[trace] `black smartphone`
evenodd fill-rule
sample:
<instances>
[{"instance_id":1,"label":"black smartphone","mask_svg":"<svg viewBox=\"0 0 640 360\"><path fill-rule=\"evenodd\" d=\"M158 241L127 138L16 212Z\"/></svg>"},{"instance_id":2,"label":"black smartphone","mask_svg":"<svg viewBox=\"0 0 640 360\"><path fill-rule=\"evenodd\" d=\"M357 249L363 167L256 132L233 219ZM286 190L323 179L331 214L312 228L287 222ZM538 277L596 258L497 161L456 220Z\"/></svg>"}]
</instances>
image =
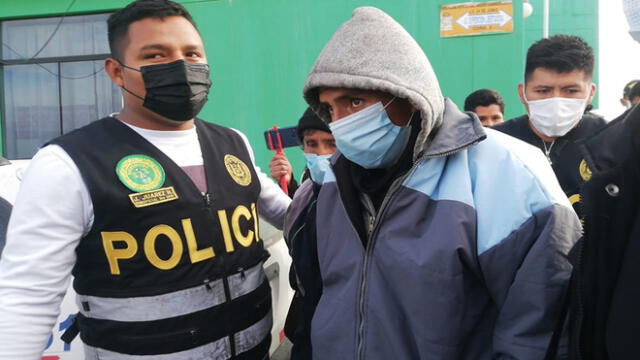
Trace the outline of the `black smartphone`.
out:
<instances>
[{"instance_id":1,"label":"black smartphone","mask_svg":"<svg viewBox=\"0 0 640 360\"><path fill-rule=\"evenodd\" d=\"M279 147L278 134L282 143L282 148L293 147L300 145L297 133L297 126L293 126L289 127L278 128L277 130L269 129L264 132L266 144L269 150L275 150Z\"/></svg>"}]
</instances>

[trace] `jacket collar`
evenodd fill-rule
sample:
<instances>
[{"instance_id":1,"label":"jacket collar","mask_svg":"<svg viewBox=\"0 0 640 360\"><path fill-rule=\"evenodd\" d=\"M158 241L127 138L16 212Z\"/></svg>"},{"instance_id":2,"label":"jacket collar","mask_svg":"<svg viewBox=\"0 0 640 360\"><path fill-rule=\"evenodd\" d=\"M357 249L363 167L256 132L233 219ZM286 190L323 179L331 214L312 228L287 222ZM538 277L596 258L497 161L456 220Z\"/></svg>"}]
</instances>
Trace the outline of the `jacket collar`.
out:
<instances>
[{"instance_id":1,"label":"jacket collar","mask_svg":"<svg viewBox=\"0 0 640 360\"><path fill-rule=\"evenodd\" d=\"M445 101L445 108L442 122L438 128L432 131L432 136L419 143L416 143L414 150L414 160L426 158L446 156L462 150L483 140L486 138L486 134L476 114L461 112L457 107L448 97Z\"/></svg>"}]
</instances>

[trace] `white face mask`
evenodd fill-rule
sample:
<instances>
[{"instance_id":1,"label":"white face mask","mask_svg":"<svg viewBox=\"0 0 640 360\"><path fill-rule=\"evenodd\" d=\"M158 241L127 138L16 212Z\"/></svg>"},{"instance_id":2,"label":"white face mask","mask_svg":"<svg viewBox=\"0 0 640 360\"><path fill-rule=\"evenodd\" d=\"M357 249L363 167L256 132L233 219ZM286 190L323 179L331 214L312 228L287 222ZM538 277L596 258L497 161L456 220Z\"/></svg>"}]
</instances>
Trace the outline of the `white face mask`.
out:
<instances>
[{"instance_id":1,"label":"white face mask","mask_svg":"<svg viewBox=\"0 0 640 360\"><path fill-rule=\"evenodd\" d=\"M550 137L559 137L564 135L570 131L580 120L584 113L590 93L584 99L576 98L555 97L539 100L527 100L523 86L523 96L528 105L529 115L530 120L535 129L544 135Z\"/></svg>"}]
</instances>

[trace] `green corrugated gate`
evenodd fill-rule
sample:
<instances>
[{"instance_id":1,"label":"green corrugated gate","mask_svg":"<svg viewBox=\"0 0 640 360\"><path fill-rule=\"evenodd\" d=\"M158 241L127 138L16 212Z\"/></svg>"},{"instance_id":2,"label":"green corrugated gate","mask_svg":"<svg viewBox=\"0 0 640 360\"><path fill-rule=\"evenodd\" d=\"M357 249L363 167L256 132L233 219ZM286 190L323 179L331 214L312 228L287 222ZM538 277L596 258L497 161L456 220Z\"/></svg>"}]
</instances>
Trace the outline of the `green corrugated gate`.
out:
<instances>
[{"instance_id":1,"label":"green corrugated gate","mask_svg":"<svg viewBox=\"0 0 640 360\"><path fill-rule=\"evenodd\" d=\"M245 131L253 145L258 164L265 169L272 154L265 147L262 132L275 124L282 126L294 125L306 106L301 97L301 91L306 75L323 46L340 24L349 18L354 7L369 5L383 9L400 22L420 43L434 67L444 94L461 106L467 94L476 89L486 87L498 90L505 97L507 118L521 114L524 110L517 97L516 87L522 78L526 48L542 36L542 0L530 0L535 12L527 19L522 18L522 1L514 0L515 32L507 34L451 38L439 38L439 10L441 5L465 2L446 0L229 0L179 0L189 9L198 25L203 36L214 83L209 103L200 115L203 119ZM581 36L597 50L597 0L551 0L550 34L569 33ZM0 2L0 20L61 15L72 0L22 0ZM124 0L77 0L70 12L76 14L111 11L128 3ZM299 150L287 150L298 174L304 164Z\"/></svg>"}]
</instances>

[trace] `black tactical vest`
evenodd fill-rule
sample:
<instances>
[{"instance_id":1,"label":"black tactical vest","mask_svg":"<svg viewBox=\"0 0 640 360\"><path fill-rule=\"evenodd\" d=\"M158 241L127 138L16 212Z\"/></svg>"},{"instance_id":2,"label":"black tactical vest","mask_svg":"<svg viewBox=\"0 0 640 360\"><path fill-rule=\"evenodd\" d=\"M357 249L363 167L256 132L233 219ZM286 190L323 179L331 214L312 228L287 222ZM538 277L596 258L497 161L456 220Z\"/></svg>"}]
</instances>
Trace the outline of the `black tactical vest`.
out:
<instances>
[{"instance_id":1,"label":"black tactical vest","mask_svg":"<svg viewBox=\"0 0 640 360\"><path fill-rule=\"evenodd\" d=\"M263 359L270 343L271 306L270 289L260 265L268 256L259 237L257 206L260 184L243 139L232 130L197 120L195 122L203 157L208 191L203 195L184 171L161 151L119 120L107 117L52 141L66 151L78 167L91 196L94 213L93 226L77 247L77 261L73 270L74 284L81 306L78 321L82 341L97 352L110 351L109 355L158 355L192 351L185 358L196 356L194 350L209 346L208 351L227 358L245 352L241 358Z\"/></svg>"}]
</instances>

